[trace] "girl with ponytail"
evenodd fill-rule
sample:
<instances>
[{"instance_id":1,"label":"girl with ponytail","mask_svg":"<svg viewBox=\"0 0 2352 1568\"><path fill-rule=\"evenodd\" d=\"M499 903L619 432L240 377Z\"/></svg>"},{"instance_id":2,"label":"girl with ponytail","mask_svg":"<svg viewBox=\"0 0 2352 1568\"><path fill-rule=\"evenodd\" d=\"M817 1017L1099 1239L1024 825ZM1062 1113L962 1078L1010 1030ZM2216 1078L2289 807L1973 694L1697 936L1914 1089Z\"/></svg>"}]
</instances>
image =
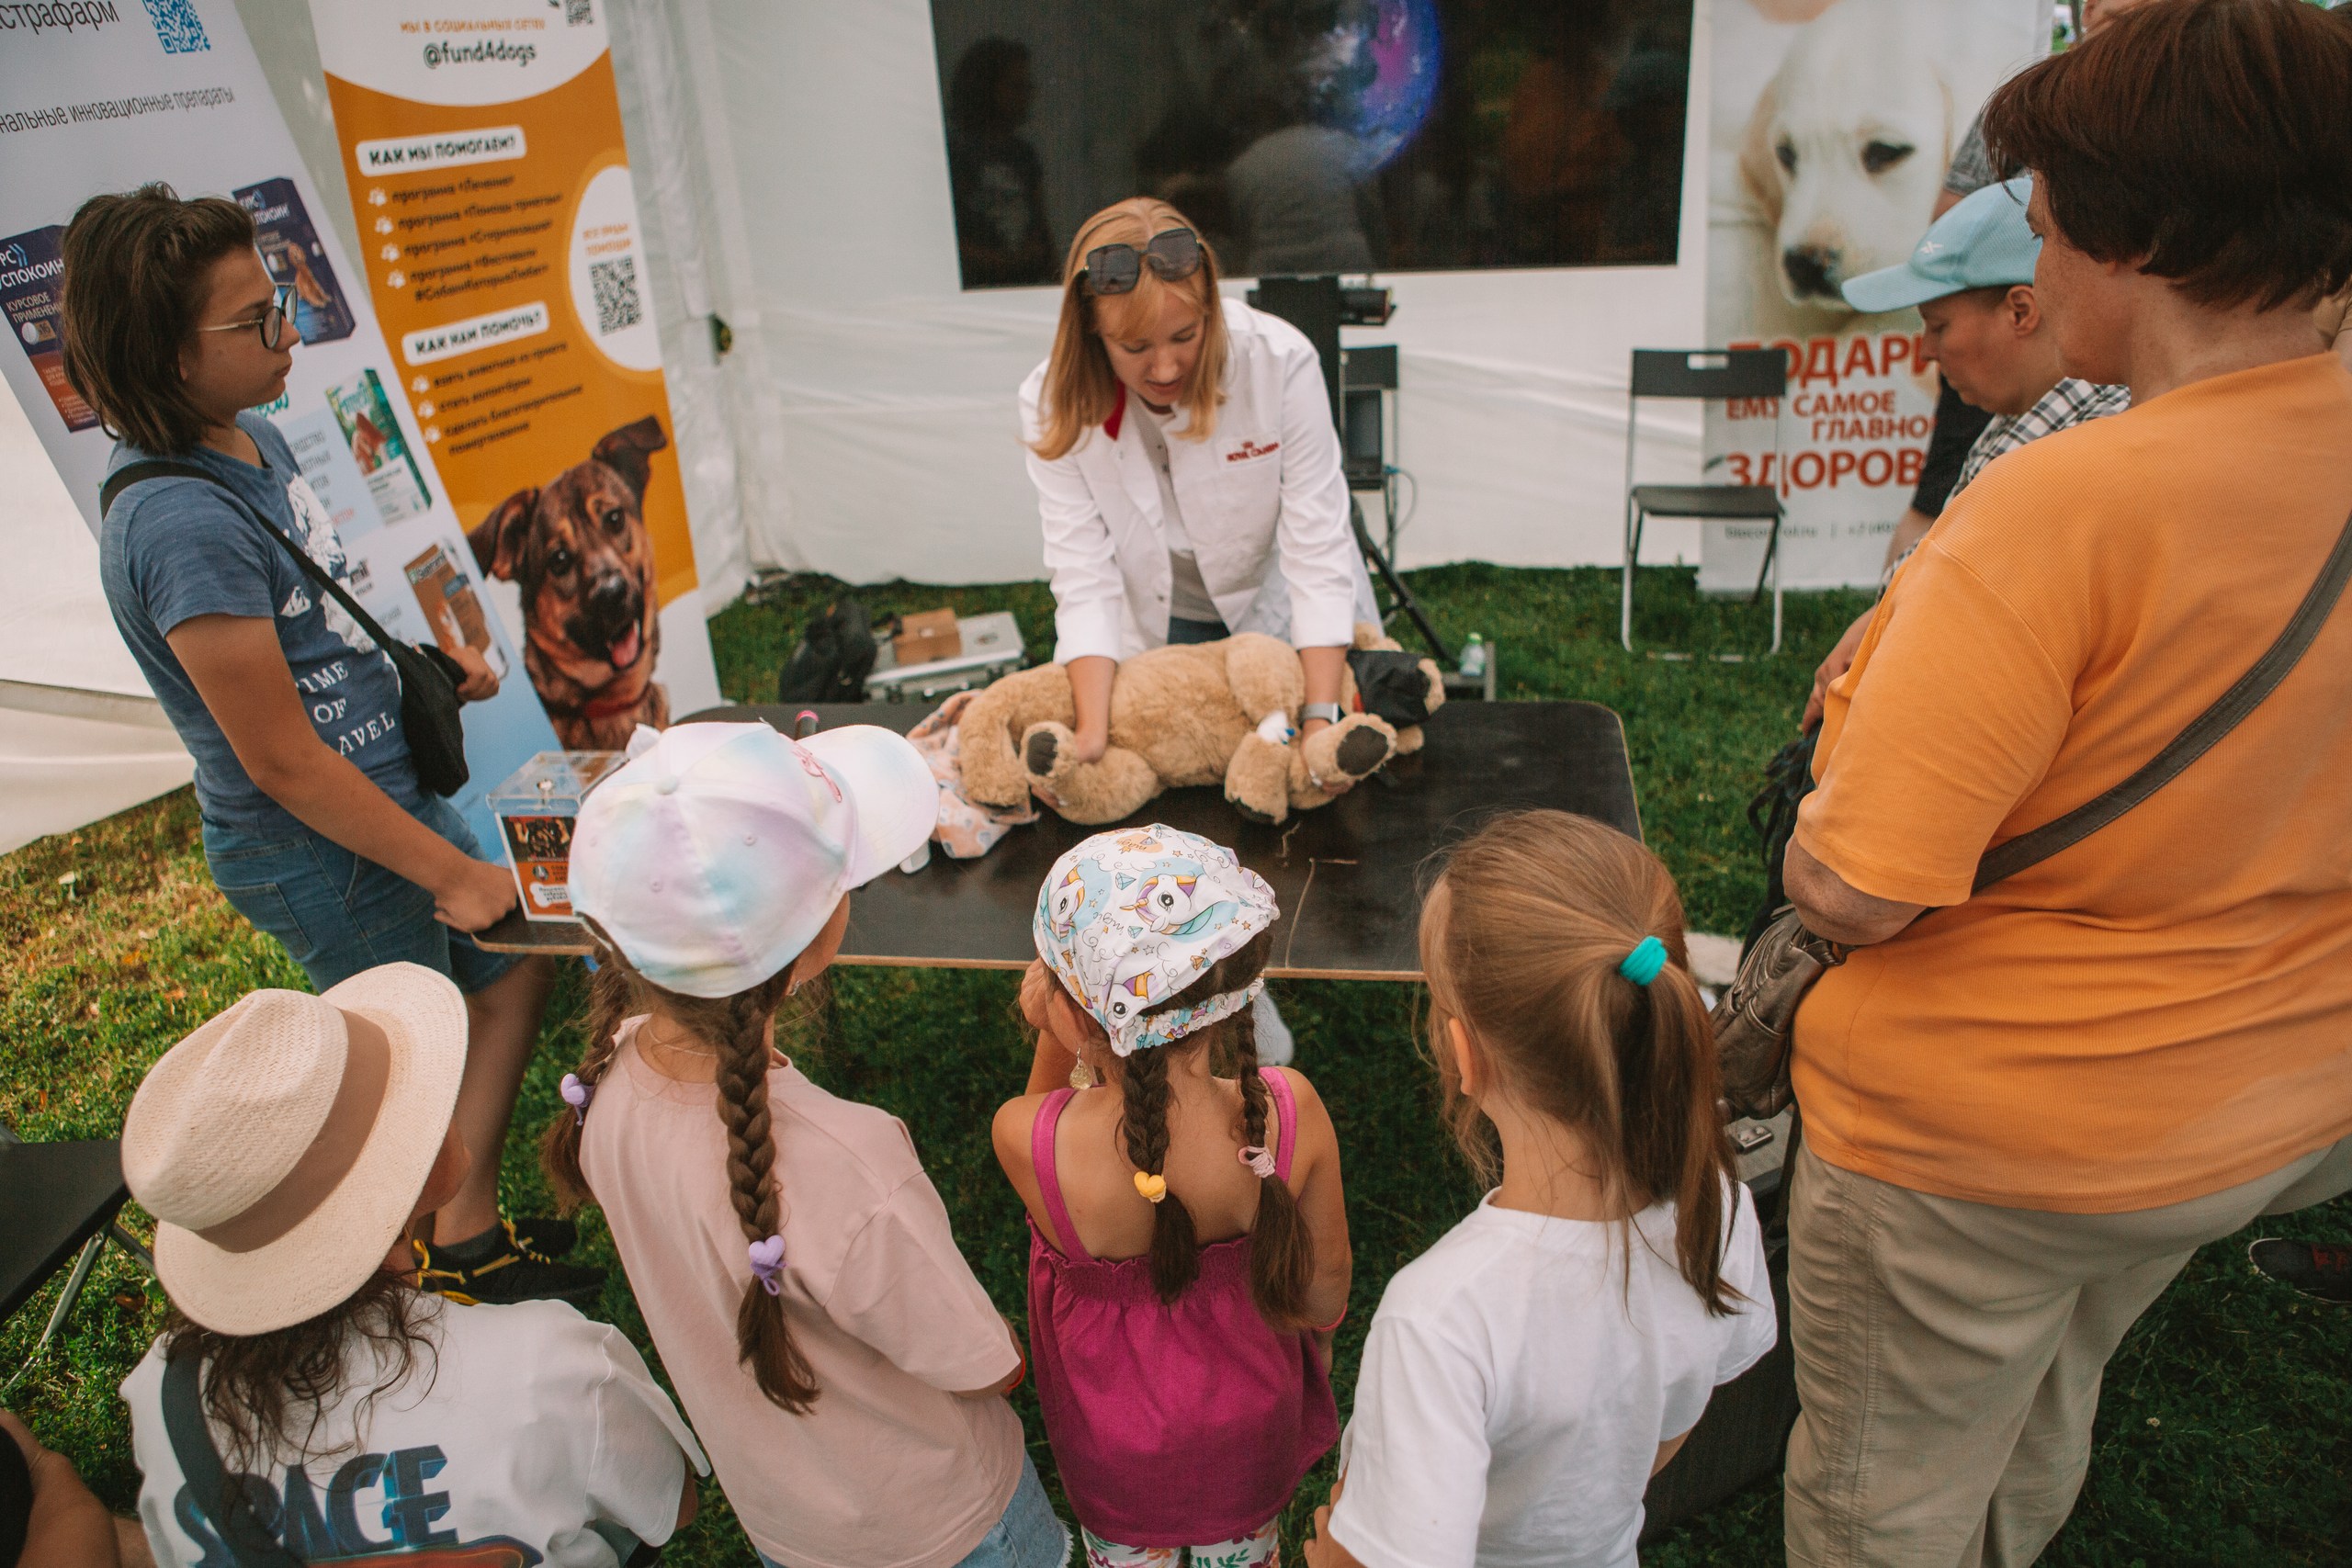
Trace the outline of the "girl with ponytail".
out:
<instances>
[{"instance_id":1,"label":"girl with ponytail","mask_svg":"<svg viewBox=\"0 0 2352 1568\"><path fill-rule=\"evenodd\" d=\"M994 1120L994 1147L1031 1218L1030 1335L1040 1399L1059 1475L1083 1531L1090 1568L1167 1563L1186 1548L1194 1562L1260 1568L1279 1559L1276 1521L1300 1480L1338 1436L1328 1371L1329 1338L1346 1305L1351 1269L1335 1130L1313 1088L1294 1070L1261 1067L1252 1017L1278 912L1271 889L1228 851L1197 836L1157 825L1096 835L1065 854L1042 889L1034 928L1040 958L1023 987L1023 1012L1040 1032L1038 1058L1090 1086L1032 1094L1006 1104Z\"/></svg>"},{"instance_id":2,"label":"girl with ponytail","mask_svg":"<svg viewBox=\"0 0 2352 1568\"><path fill-rule=\"evenodd\" d=\"M920 752L888 730L855 726L793 741L763 725L695 724L642 740L582 807L570 861L573 902L600 942L588 1047L544 1145L549 1179L566 1203L600 1202L652 1338L744 1530L767 1563L889 1563L922 1568L1056 1568L1069 1542L1028 1458L1019 1421L1003 1397L1023 1372L1020 1348L957 1249L944 1205L896 1118L822 1091L775 1049L775 1014L829 966L848 924L850 890L895 866L926 840L935 823L937 787Z\"/></svg>"},{"instance_id":3,"label":"girl with ponytail","mask_svg":"<svg viewBox=\"0 0 2352 1568\"><path fill-rule=\"evenodd\" d=\"M1499 816L1453 851L1423 905L1419 945L1430 992L1429 1032L1449 1122L1469 1163L1491 1189L1478 1209L1390 1280L1368 1335L1334 1496L1306 1551L1310 1567L1539 1561L1590 1568L1634 1568L1646 1483L1679 1450L1713 1393L1773 1348L1777 1328L1758 1223L1747 1190L1732 1180L1707 1008L1688 971L1679 897L1661 863L1636 841L1584 817L1537 810Z\"/></svg>"}]
</instances>

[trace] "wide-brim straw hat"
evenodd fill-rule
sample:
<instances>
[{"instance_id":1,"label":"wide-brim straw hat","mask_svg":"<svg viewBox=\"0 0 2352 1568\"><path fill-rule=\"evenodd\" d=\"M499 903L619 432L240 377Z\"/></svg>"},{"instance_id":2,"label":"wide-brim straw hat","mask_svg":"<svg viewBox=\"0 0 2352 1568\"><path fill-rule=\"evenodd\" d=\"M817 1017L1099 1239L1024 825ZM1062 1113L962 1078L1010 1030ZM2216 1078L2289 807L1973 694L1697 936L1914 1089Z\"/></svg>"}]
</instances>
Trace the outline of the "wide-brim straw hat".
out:
<instances>
[{"instance_id":1,"label":"wide-brim straw hat","mask_svg":"<svg viewBox=\"0 0 2352 1568\"><path fill-rule=\"evenodd\" d=\"M303 1322L346 1301L379 1270L413 1213L447 1134L465 1061L469 1030L464 998L447 976L405 962L366 970L318 996L273 988L253 992L173 1047L151 1070L135 1095L123 1130L122 1162L129 1190L157 1219L156 1270L172 1302L191 1320L223 1335L254 1336Z\"/></svg>"}]
</instances>

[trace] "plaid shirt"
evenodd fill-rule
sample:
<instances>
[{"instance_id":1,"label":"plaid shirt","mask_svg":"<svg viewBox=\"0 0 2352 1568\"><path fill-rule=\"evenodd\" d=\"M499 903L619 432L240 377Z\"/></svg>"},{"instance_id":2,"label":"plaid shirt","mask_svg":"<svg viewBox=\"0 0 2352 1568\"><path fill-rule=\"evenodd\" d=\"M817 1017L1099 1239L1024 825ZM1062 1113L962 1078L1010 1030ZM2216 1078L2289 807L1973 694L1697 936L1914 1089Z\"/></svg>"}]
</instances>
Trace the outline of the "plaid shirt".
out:
<instances>
[{"instance_id":1,"label":"plaid shirt","mask_svg":"<svg viewBox=\"0 0 2352 1568\"><path fill-rule=\"evenodd\" d=\"M2093 384L2075 378L2064 378L2021 416L1995 416L1970 448L1951 494L1957 496L1991 461L2016 448L2071 426L2127 410L2131 399L2126 386Z\"/></svg>"},{"instance_id":2,"label":"plaid shirt","mask_svg":"<svg viewBox=\"0 0 2352 1568\"><path fill-rule=\"evenodd\" d=\"M2022 415L1996 415L1990 421L1968 451L1950 495L1955 499L1994 459L2031 442L2079 423L2123 412L2130 406L2129 389L2125 386L2095 384L2077 378L2064 378ZM1889 566L1881 581L1888 581L1912 552L1907 551Z\"/></svg>"}]
</instances>

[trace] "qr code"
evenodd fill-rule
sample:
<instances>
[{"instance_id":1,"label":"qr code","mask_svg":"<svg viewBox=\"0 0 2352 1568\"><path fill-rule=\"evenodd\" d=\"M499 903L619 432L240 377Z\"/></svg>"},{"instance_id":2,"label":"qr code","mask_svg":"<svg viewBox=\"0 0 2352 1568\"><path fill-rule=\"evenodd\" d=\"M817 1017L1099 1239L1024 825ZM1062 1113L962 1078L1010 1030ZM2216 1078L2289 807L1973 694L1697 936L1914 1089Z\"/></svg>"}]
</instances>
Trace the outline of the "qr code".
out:
<instances>
[{"instance_id":1,"label":"qr code","mask_svg":"<svg viewBox=\"0 0 2352 1568\"><path fill-rule=\"evenodd\" d=\"M567 24L572 26L592 25L593 19L592 0L564 0Z\"/></svg>"},{"instance_id":2,"label":"qr code","mask_svg":"<svg viewBox=\"0 0 2352 1568\"><path fill-rule=\"evenodd\" d=\"M143 0L164 51L171 54L209 51L209 39L191 0Z\"/></svg>"},{"instance_id":3,"label":"qr code","mask_svg":"<svg viewBox=\"0 0 2352 1568\"><path fill-rule=\"evenodd\" d=\"M605 337L640 323L642 317L633 256L623 256L610 261L592 263L589 269L597 319L597 335Z\"/></svg>"}]
</instances>

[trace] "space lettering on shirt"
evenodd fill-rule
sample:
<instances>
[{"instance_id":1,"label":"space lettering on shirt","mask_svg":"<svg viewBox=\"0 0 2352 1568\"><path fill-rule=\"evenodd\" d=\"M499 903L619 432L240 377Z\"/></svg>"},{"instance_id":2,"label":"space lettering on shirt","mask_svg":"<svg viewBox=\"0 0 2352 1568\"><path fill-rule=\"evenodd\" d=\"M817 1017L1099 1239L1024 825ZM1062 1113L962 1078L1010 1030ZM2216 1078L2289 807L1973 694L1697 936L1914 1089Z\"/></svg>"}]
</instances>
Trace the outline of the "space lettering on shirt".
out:
<instances>
[{"instance_id":1,"label":"space lettering on shirt","mask_svg":"<svg viewBox=\"0 0 2352 1568\"><path fill-rule=\"evenodd\" d=\"M295 1464L284 1468L282 1492L266 1475L233 1474L230 1483L242 1488L255 1517L291 1554L304 1562L426 1568L537 1568L543 1555L531 1546L505 1535L462 1540L456 1530L435 1527L452 1507L451 1493L431 1485L447 1463L437 1444L356 1456L341 1464L321 1495L305 1468ZM184 1482L173 1501L174 1519L201 1551L192 1568L234 1568L234 1558ZM364 1506L372 1517L372 1527L361 1520L362 1494L372 1494Z\"/></svg>"}]
</instances>

